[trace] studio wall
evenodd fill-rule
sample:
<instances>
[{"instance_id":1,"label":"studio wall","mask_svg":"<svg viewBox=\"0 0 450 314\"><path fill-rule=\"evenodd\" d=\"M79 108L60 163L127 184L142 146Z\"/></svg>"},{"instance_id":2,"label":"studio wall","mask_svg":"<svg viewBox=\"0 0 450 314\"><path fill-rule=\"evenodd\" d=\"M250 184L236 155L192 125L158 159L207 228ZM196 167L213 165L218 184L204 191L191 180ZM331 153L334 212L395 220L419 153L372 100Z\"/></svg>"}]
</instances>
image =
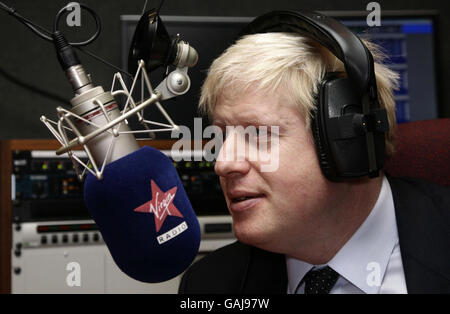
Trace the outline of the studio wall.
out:
<instances>
[{"instance_id":1,"label":"studio wall","mask_svg":"<svg viewBox=\"0 0 450 314\"><path fill-rule=\"evenodd\" d=\"M4 12L0 12L0 128L0 139L23 138L51 138L51 134L38 119L43 114L50 117L55 117L55 108L60 105L68 105L73 93L55 57L53 45L37 37L21 24ZM165 15L235 16L255 16L274 9L304 9L321 11L328 10L365 10L369 1L344 0L338 1L310 0L299 1L279 0L275 1L225 0L203 1L187 0L166 0L161 13ZM84 2L95 10L101 18L103 27L100 37L86 49L116 65L120 65L120 14L140 14L145 1L125 0L105 1L84 0ZM438 39L438 56L440 87L439 101L441 117L450 117L450 91L446 86L443 73L450 73L450 44L446 37L446 30L450 29L450 7L447 1L430 0L379 1L382 10L435 10L439 12L438 30L440 35ZM25 17L49 29L58 10L70 1L64 0L23 0L19 1L5 0L6 4L14 7ZM109 88L115 71L80 52L81 60L91 74L96 84ZM68 30L73 38L85 38L90 35L84 31L75 32ZM160 1L148 1L148 7L156 6ZM87 26L94 26L86 15Z\"/></svg>"}]
</instances>

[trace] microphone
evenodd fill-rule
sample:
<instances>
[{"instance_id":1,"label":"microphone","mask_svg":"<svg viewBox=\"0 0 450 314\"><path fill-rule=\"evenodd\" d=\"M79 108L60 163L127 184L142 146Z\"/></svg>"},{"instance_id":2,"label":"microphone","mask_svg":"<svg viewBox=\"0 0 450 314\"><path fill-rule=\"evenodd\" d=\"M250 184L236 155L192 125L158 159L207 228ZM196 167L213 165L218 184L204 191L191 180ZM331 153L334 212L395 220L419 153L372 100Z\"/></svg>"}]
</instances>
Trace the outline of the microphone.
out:
<instances>
[{"instance_id":1,"label":"microphone","mask_svg":"<svg viewBox=\"0 0 450 314\"><path fill-rule=\"evenodd\" d=\"M114 98L110 92L105 92L101 86L94 87L92 83L90 75L87 74L72 46L68 44L63 35L58 30L52 35L54 42L58 59L75 93L75 97L71 99L71 112L82 119L67 120L68 123L76 126L73 130L81 136L91 133L97 128L120 116L120 112ZM93 158L92 163L97 166L104 159L106 164L122 157L139 149L136 139L132 134L125 133L131 131L125 123L120 123L115 132L101 134L87 144L89 153ZM109 145L114 137L114 146L109 150ZM117 134L120 129L123 134ZM58 111L62 114L62 107ZM44 116L40 120L46 120Z\"/></svg>"},{"instance_id":2,"label":"microphone","mask_svg":"<svg viewBox=\"0 0 450 314\"><path fill-rule=\"evenodd\" d=\"M137 151L109 164L105 169L104 178L99 180L91 174L86 177L84 189L85 203L98 227L117 266L125 273L135 279L145 282L161 282L172 278L183 272L191 264L198 252L200 241L200 227L180 179L169 158L158 150L150 147L145 146Z\"/></svg>"},{"instance_id":3,"label":"microphone","mask_svg":"<svg viewBox=\"0 0 450 314\"><path fill-rule=\"evenodd\" d=\"M172 129L177 128L159 104L158 100L167 99L185 93L191 84L186 74L187 68L173 71L177 76L177 86L171 85L170 74L158 87L162 92L152 90L145 70L145 63L140 61L131 92L127 91L119 74L119 79L124 89L119 92L128 96L126 108L120 111L111 92L105 92L102 87L93 85L90 76L85 71L73 49L59 32L55 32L53 37L59 61L76 95L71 101L73 106L71 110L57 108L59 119L57 123L42 116L41 120L63 145L56 154L69 153L80 179L88 171L84 186L84 199L91 216L95 221L116 264L127 275L137 280L152 283L165 281L173 278L182 273L193 261L197 254L200 244L200 229L199 224L177 172L171 160L158 150L147 146L140 148L127 123L127 118L135 114L143 121L142 110L154 102L170 122ZM132 99L131 95L140 71L151 95L148 99L137 105ZM81 145L87 154L90 162L86 164L74 155L71 149ZM78 168L81 164L85 169L80 176ZM68 133L74 133L75 139L69 140ZM189 54L184 54L184 60L192 60ZM57 124L56 130L51 124Z\"/></svg>"}]
</instances>

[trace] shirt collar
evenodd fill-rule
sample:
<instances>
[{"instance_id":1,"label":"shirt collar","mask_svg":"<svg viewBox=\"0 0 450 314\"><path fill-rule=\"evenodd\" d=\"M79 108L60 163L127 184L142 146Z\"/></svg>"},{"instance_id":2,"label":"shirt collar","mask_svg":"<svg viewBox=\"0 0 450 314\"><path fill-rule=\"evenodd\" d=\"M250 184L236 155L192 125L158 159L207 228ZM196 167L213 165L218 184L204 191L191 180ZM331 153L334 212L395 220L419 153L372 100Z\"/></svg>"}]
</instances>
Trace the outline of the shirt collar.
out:
<instances>
[{"instance_id":1,"label":"shirt collar","mask_svg":"<svg viewBox=\"0 0 450 314\"><path fill-rule=\"evenodd\" d=\"M392 192L387 178L384 175L381 189L376 203L368 216L358 229L342 248L337 253L328 264L332 268L348 281L366 293L370 294L378 293L391 255L398 238ZM289 293L294 293L299 282L314 265L286 256L286 261Z\"/></svg>"},{"instance_id":2,"label":"shirt collar","mask_svg":"<svg viewBox=\"0 0 450 314\"><path fill-rule=\"evenodd\" d=\"M296 289L298 285L303 278L314 266L314 265L302 261L288 256L286 254L286 261L288 281L288 294L296 294Z\"/></svg>"}]
</instances>

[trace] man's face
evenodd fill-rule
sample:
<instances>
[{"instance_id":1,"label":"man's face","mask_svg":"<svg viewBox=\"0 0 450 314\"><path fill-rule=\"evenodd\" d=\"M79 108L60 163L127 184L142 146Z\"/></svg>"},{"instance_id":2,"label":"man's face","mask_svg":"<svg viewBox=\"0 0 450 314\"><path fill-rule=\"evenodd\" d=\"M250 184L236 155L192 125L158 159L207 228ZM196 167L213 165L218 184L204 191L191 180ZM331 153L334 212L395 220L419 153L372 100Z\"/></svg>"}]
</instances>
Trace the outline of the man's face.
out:
<instances>
[{"instance_id":1,"label":"man's face","mask_svg":"<svg viewBox=\"0 0 450 314\"><path fill-rule=\"evenodd\" d=\"M293 245L298 246L299 241L307 243L309 239L316 241L317 235L324 234L320 223L328 214L329 203L333 197L333 184L325 179L321 172L317 158L314 144L309 131L306 129L305 120L294 106L285 102L281 96L249 92L233 99L220 97L213 114L213 123L221 128L225 135L226 126L257 127L266 126L269 131L271 126L279 126L278 141L270 141L271 135L268 135L268 149L272 152L277 151L277 156L272 155L271 158L279 158L277 170L267 172L261 171L261 166L266 163L248 157L248 150L241 159L224 156L226 151L238 152L237 145L248 145L248 141L237 141L233 133L229 134L223 142L214 170L220 177L221 186L224 192L228 208L233 218L235 234L240 241L265 249L286 254Z\"/></svg>"}]
</instances>

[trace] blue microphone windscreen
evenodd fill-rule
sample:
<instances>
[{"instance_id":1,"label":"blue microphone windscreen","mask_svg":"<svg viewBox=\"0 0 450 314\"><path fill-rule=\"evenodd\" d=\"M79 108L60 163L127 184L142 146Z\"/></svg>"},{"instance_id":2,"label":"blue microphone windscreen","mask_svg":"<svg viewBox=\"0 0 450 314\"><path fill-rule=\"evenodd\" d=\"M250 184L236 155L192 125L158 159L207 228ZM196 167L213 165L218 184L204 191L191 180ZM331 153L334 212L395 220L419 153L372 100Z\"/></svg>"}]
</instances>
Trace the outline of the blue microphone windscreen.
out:
<instances>
[{"instance_id":1,"label":"blue microphone windscreen","mask_svg":"<svg viewBox=\"0 0 450 314\"><path fill-rule=\"evenodd\" d=\"M85 203L98 227L115 262L122 271L134 279L145 282L162 282L177 276L190 266L198 252L201 237L199 224L178 174L170 159L165 155L156 149L146 146L124 157L109 164L105 167L103 180L99 180L91 174L86 177L84 191Z\"/></svg>"}]
</instances>

